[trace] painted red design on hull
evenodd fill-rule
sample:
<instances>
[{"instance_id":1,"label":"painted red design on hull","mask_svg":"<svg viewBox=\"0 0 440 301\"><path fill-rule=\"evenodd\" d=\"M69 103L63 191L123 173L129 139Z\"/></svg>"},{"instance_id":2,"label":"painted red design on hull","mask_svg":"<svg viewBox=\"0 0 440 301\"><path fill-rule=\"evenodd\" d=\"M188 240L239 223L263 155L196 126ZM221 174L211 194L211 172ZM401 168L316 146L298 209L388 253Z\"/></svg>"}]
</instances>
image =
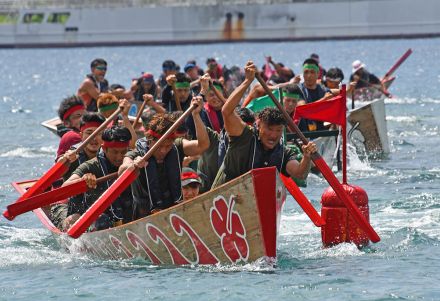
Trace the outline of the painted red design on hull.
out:
<instances>
[{"instance_id":1,"label":"painted red design on hull","mask_svg":"<svg viewBox=\"0 0 440 301\"><path fill-rule=\"evenodd\" d=\"M146 227L147 232L153 241L157 244L159 244L159 241L163 241L162 242L166 248L171 257L173 264L191 264L191 262L182 255L182 254L163 232L155 226L151 224L147 224Z\"/></svg>"},{"instance_id":2,"label":"painted red design on hull","mask_svg":"<svg viewBox=\"0 0 440 301\"><path fill-rule=\"evenodd\" d=\"M128 240L136 250L139 250L139 248L143 248L142 249L148 257L153 264L159 264L163 263L160 260L154 253L138 235L131 231L126 231L126 235Z\"/></svg>"},{"instance_id":3,"label":"painted red design on hull","mask_svg":"<svg viewBox=\"0 0 440 301\"><path fill-rule=\"evenodd\" d=\"M132 258L134 257L132 253L123 245L121 241L112 235L110 235L109 238L115 248L118 252L123 252L128 258Z\"/></svg>"},{"instance_id":4,"label":"painted red design on hull","mask_svg":"<svg viewBox=\"0 0 440 301\"><path fill-rule=\"evenodd\" d=\"M175 214L170 214L170 223L177 235L182 236L185 231L190 238L196 252L197 258L195 263L202 264L214 264L219 262L218 258L214 255L211 251L201 239L191 226L181 217Z\"/></svg>"},{"instance_id":5,"label":"painted red design on hull","mask_svg":"<svg viewBox=\"0 0 440 301\"><path fill-rule=\"evenodd\" d=\"M221 240L221 244L225 255L229 258L232 263L237 263L240 261L247 261L249 254L249 246L246 237L246 231L240 216L238 212L233 209L235 202L234 196L230 196L228 203L223 196L217 196L214 201L210 211L211 223L215 232Z\"/></svg>"}]
</instances>

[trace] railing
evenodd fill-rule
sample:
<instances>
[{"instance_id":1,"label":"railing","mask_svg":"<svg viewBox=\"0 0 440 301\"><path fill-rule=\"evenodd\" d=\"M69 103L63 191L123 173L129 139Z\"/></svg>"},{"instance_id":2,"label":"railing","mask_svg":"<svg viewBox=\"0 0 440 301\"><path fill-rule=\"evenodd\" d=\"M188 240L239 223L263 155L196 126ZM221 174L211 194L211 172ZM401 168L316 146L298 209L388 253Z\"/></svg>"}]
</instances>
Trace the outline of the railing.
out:
<instances>
[{"instance_id":1,"label":"railing","mask_svg":"<svg viewBox=\"0 0 440 301\"><path fill-rule=\"evenodd\" d=\"M24 8L67 8L87 8L110 7L127 7L150 6L203 6L220 5L265 4L272 4L306 2L336 2L342 0L0 0L0 10L14 10ZM367 1L365 0L350 0L353 1Z\"/></svg>"}]
</instances>

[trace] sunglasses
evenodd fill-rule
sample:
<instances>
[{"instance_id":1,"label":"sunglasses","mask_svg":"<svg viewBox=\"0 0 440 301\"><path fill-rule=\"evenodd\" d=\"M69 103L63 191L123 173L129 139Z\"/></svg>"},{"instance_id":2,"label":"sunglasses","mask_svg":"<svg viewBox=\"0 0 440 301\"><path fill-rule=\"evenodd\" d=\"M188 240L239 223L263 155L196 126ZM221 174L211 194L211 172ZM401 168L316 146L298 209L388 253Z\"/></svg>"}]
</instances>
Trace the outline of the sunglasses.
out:
<instances>
[{"instance_id":1,"label":"sunglasses","mask_svg":"<svg viewBox=\"0 0 440 301\"><path fill-rule=\"evenodd\" d=\"M96 69L102 71L106 71L107 69L107 67L105 66L99 66L95 67Z\"/></svg>"}]
</instances>

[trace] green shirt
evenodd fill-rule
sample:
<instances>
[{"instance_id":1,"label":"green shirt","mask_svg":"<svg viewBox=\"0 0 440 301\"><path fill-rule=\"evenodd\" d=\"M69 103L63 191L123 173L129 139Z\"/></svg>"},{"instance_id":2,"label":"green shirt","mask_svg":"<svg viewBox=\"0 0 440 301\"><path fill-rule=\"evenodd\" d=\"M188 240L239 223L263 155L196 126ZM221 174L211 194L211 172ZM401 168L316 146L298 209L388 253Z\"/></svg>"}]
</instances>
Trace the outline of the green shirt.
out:
<instances>
[{"instance_id":1,"label":"green shirt","mask_svg":"<svg viewBox=\"0 0 440 301\"><path fill-rule=\"evenodd\" d=\"M211 187L214 180L219 169L218 157L219 135L217 132L209 128L206 128L209 137L210 145L208 149L203 153L201 157L198 161L197 169L198 173L202 175L203 183L201 190L201 192L208 191Z\"/></svg>"},{"instance_id":2,"label":"green shirt","mask_svg":"<svg viewBox=\"0 0 440 301\"><path fill-rule=\"evenodd\" d=\"M247 125L240 136L230 137L230 142L223 163L218 172L213 184L213 188L217 187L249 171L253 160L253 149L254 139L257 139L253 128ZM284 158L281 168L281 171L284 175L289 176L286 170L287 163L292 160L296 160L296 155L293 150L290 149L283 146ZM270 151L261 151L270 155Z\"/></svg>"}]
</instances>

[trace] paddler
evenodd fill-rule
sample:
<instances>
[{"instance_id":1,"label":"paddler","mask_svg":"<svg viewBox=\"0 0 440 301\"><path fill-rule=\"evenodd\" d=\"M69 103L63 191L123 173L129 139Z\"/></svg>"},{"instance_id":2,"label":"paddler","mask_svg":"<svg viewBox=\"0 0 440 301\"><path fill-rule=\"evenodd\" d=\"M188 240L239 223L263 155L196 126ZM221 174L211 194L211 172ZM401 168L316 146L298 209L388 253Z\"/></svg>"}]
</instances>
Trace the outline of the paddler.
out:
<instances>
[{"instance_id":1,"label":"paddler","mask_svg":"<svg viewBox=\"0 0 440 301\"><path fill-rule=\"evenodd\" d=\"M83 163L73 172L71 176L63 185L64 186L69 184L76 180L81 179L85 180L90 190L84 194L69 199L68 208L68 216L61 224L62 231L68 230L73 223L97 200L102 193L108 189L114 180L110 180L99 185L96 184L96 179L109 174L116 172L123 162L124 157L129 149L129 144L132 137L130 132L127 128L119 126L114 127L103 130L102 139L103 141L102 146L96 157ZM128 187L97 220L93 229L100 230L131 221L133 212L131 191Z\"/></svg>"},{"instance_id":2,"label":"paddler","mask_svg":"<svg viewBox=\"0 0 440 301\"><path fill-rule=\"evenodd\" d=\"M134 149L137 137L136 133L130 121L128 116L130 108L130 104L128 100L124 99L119 99L114 95L110 93L104 93L99 96L97 103L98 110L100 114L104 116L107 119L120 107L124 109L118 117L118 119L113 122L113 125L117 125L120 123L129 130L133 138L130 144L130 149Z\"/></svg>"},{"instance_id":3,"label":"paddler","mask_svg":"<svg viewBox=\"0 0 440 301\"><path fill-rule=\"evenodd\" d=\"M318 101L324 101L330 99L339 94L339 90L335 89L331 90L324 87L320 84L318 79L320 70L318 64L315 59L309 58L303 62L303 72L304 82L300 84L301 91L302 91L305 98L304 101L298 102L298 106ZM323 122L306 119L301 119L298 126L301 131L309 131L324 130L325 128Z\"/></svg>"},{"instance_id":4,"label":"paddler","mask_svg":"<svg viewBox=\"0 0 440 301\"><path fill-rule=\"evenodd\" d=\"M79 133L80 129L80 122L81 118L85 112L85 108L83 103L81 99L76 96L70 96L72 97L65 98L60 104L58 111L58 115L63 124L57 127L57 132L61 139L58 148L56 157L57 159L61 156L74 145L81 141L81 137Z\"/></svg>"},{"instance_id":5,"label":"paddler","mask_svg":"<svg viewBox=\"0 0 440 301\"><path fill-rule=\"evenodd\" d=\"M95 158L101 146L102 142L101 134L98 134L93 140L88 143L84 149L77 154L75 154L76 145L72 146L65 154L70 162L69 169L63 176L63 180L67 181L80 164L92 159ZM81 117L80 129L81 142L85 141L105 120L103 116L97 113L91 112L87 112ZM51 206L51 220L55 226L61 228L61 223L66 219L68 212L68 205L65 203L61 203Z\"/></svg>"},{"instance_id":6,"label":"paddler","mask_svg":"<svg viewBox=\"0 0 440 301\"><path fill-rule=\"evenodd\" d=\"M91 73L87 75L83 82L81 84L77 92L77 96L81 98L88 112L89 111L97 111L97 103L96 103L100 93L108 92L109 88L108 81L104 78L107 70L107 62L103 59L97 58L91 62Z\"/></svg>"},{"instance_id":7,"label":"paddler","mask_svg":"<svg viewBox=\"0 0 440 301\"><path fill-rule=\"evenodd\" d=\"M363 88L367 88L371 86L375 87L380 90L385 91L387 90L379 78L375 75L371 73L366 69L366 65L359 60L355 60L352 64L352 73L350 77L350 82L355 82L354 90L362 89Z\"/></svg>"},{"instance_id":8,"label":"paddler","mask_svg":"<svg viewBox=\"0 0 440 301\"><path fill-rule=\"evenodd\" d=\"M182 169L181 178L182 194L183 202L190 200L198 196L200 192L200 189L202 185L202 181L199 174L191 168L185 167L183 168Z\"/></svg>"},{"instance_id":9,"label":"paddler","mask_svg":"<svg viewBox=\"0 0 440 301\"><path fill-rule=\"evenodd\" d=\"M222 100L218 98L214 90L211 89L209 84L211 80L210 74L204 74L200 79L201 86L201 90L199 95L203 97L204 102L203 107L200 113L201 118L205 125L213 130L219 134L223 128L223 117L221 111L223 104ZM191 137L195 137L195 130L194 123L191 117L189 117L186 122ZM212 86L219 92L223 95L224 87L219 81L215 80L212 82Z\"/></svg>"},{"instance_id":10,"label":"paddler","mask_svg":"<svg viewBox=\"0 0 440 301\"><path fill-rule=\"evenodd\" d=\"M169 114L155 114L147 127L144 138L139 139L136 144L136 149L128 153L119 171L120 173L133 164L140 168L140 174L132 185L136 217L139 218L174 205L182 199L180 178L182 163L185 156L194 156L202 154L209 146L209 141L206 128L200 117L200 111L202 108L202 97L193 97L192 103L197 104L197 108L193 110L192 115L194 119L197 140L188 140L182 137L175 139L174 135L164 141L162 145L157 149L147 163L140 161L141 157L147 153L149 148L153 146L172 125L175 119Z\"/></svg>"},{"instance_id":11,"label":"paddler","mask_svg":"<svg viewBox=\"0 0 440 301\"><path fill-rule=\"evenodd\" d=\"M280 142L285 128L286 122L281 113L276 108L267 108L258 113L257 128L254 129L241 120L235 111L235 107L238 105L244 94L255 78L256 68L253 62L249 61L245 67L245 80L238 88L234 90L223 107L222 111L225 124L225 128L229 137L229 145L228 150L213 185L213 188L225 183L255 168L274 166L281 172L286 175L299 179L305 179L310 169L311 156L317 149L316 145L312 142L302 146L302 150L304 155L300 163L296 159L296 155L292 150L288 149Z\"/></svg>"},{"instance_id":12,"label":"paddler","mask_svg":"<svg viewBox=\"0 0 440 301\"><path fill-rule=\"evenodd\" d=\"M191 80L185 73L178 73L175 75L169 75L166 79L167 83L162 92L162 102L166 110L169 112L177 111L178 109L176 105L175 97L173 89L173 86L175 86L175 90L177 94L177 97L180 103L181 108L184 112L190 106L192 95L190 86Z\"/></svg>"}]
</instances>

